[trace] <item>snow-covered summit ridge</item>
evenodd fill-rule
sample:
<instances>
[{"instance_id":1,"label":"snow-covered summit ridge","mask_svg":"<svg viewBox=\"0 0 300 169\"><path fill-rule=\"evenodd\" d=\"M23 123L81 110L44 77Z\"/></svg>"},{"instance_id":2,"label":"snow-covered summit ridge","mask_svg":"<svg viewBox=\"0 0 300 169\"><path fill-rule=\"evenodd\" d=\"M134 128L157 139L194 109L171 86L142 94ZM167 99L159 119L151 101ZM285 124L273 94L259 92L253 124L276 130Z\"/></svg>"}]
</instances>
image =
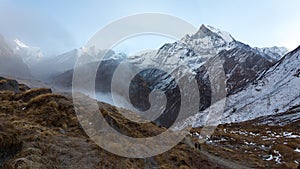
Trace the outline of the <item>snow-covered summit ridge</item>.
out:
<instances>
[{"instance_id":1,"label":"snow-covered summit ridge","mask_svg":"<svg viewBox=\"0 0 300 169\"><path fill-rule=\"evenodd\" d=\"M223 39L229 43L230 42L234 41L234 39L231 35L231 34L225 31L223 31L217 28L215 28L209 25L207 25L207 28L211 30L213 32L217 34L223 38Z\"/></svg>"},{"instance_id":2,"label":"snow-covered summit ridge","mask_svg":"<svg viewBox=\"0 0 300 169\"><path fill-rule=\"evenodd\" d=\"M219 53L224 50L228 51L235 48L239 48L243 49L247 51L251 51L255 53L264 57L271 62L278 61L286 52L285 48L280 47L264 48L253 48L246 44L235 40L231 34L227 32L211 26L202 24L196 33L190 35L188 34L180 40L173 43L166 43L155 52L142 54L128 57L128 61L137 65L141 67L145 67L154 65L159 66L163 66L167 68L173 69L181 65L187 65L188 71L193 73L193 70L198 68L205 63L206 60L215 56Z\"/></svg>"},{"instance_id":3,"label":"snow-covered summit ridge","mask_svg":"<svg viewBox=\"0 0 300 169\"><path fill-rule=\"evenodd\" d=\"M23 60L29 67L33 64L39 61L44 55L42 51L39 47L30 46L26 44L20 40L18 39L14 39L12 45L12 49L13 49L15 54L20 56Z\"/></svg>"},{"instance_id":4,"label":"snow-covered summit ridge","mask_svg":"<svg viewBox=\"0 0 300 169\"><path fill-rule=\"evenodd\" d=\"M18 39L15 39L14 42L16 43L17 47L24 48L29 48L29 46L28 46Z\"/></svg>"},{"instance_id":5,"label":"snow-covered summit ridge","mask_svg":"<svg viewBox=\"0 0 300 169\"><path fill-rule=\"evenodd\" d=\"M195 49L196 52L200 52L207 49L213 51L212 53L216 52L217 53L225 49L231 49L237 46L238 44L233 42L235 42L234 38L229 34L229 33L213 27L202 24L199 29L196 33L192 35L188 35L183 38L182 38L181 42L185 43L189 46Z\"/></svg>"},{"instance_id":6,"label":"snow-covered summit ridge","mask_svg":"<svg viewBox=\"0 0 300 169\"><path fill-rule=\"evenodd\" d=\"M225 42L229 43L235 40L230 33L219 29L209 25L206 25L202 24L199 28L197 32L191 35L188 34L180 40L183 41L183 42L192 37L194 38L192 39L197 39L202 38L206 36L218 35L217 36L217 37L222 38Z\"/></svg>"}]
</instances>

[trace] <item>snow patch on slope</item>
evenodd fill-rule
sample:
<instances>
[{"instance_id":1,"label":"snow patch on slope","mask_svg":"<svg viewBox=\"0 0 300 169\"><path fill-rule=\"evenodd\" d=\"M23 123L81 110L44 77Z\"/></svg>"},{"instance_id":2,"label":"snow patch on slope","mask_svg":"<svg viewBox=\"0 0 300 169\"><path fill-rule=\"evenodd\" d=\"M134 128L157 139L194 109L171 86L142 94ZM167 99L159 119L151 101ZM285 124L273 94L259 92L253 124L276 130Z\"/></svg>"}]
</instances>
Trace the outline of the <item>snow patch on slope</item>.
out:
<instances>
[{"instance_id":1,"label":"snow patch on slope","mask_svg":"<svg viewBox=\"0 0 300 169\"><path fill-rule=\"evenodd\" d=\"M209 25L207 25L207 29L208 28L213 32L217 34L223 38L223 39L229 43L230 42L234 41L234 38L230 35L231 34L225 31L223 31L217 28L215 28Z\"/></svg>"},{"instance_id":2,"label":"snow patch on slope","mask_svg":"<svg viewBox=\"0 0 300 169\"><path fill-rule=\"evenodd\" d=\"M20 48L29 48L29 46L28 46L22 42L18 39L15 39L14 41L17 45L18 50L20 46Z\"/></svg>"},{"instance_id":3,"label":"snow patch on slope","mask_svg":"<svg viewBox=\"0 0 300 169\"><path fill-rule=\"evenodd\" d=\"M284 47L279 47L276 46L272 47L268 47L260 48L256 47L253 49L256 49L259 53L267 55L272 59L276 61L281 59L284 55L288 53L288 49Z\"/></svg>"},{"instance_id":4,"label":"snow patch on slope","mask_svg":"<svg viewBox=\"0 0 300 169\"><path fill-rule=\"evenodd\" d=\"M25 43L18 39L16 39L13 41L14 43L12 47L14 51L15 54L21 57L26 64L30 67L40 61L41 58L43 58L43 54L42 50L38 47L33 47L25 44Z\"/></svg>"},{"instance_id":5,"label":"snow patch on slope","mask_svg":"<svg viewBox=\"0 0 300 169\"><path fill-rule=\"evenodd\" d=\"M220 123L228 123L245 121L269 115L275 115L288 110L294 110L295 107L300 105L300 46L296 50L288 54L272 67L261 74L259 78L252 84L243 90L226 98L219 101L208 108L180 122L176 125L175 130L180 130L189 126L196 127L207 125L207 119L211 116L216 115L215 119L220 119L220 112L223 113ZM284 120L285 124L289 122L293 122L293 118L298 119L300 113L296 114L292 114L281 117L286 118L294 116L288 120ZM226 104L224 114L222 109L214 109L219 105L226 100ZM273 123L272 118L274 117L270 116L268 121L265 123ZM213 114L210 112L218 112ZM277 116L273 118L279 119Z\"/></svg>"},{"instance_id":6,"label":"snow patch on slope","mask_svg":"<svg viewBox=\"0 0 300 169\"><path fill-rule=\"evenodd\" d=\"M259 117L264 116L275 114L286 111L292 107L300 104L300 78L297 76L300 70L300 50L299 48L294 51L288 54L280 61L263 74L261 76L256 82L244 90L238 93L231 96L227 99L227 107L225 112L223 115L223 123L238 122L244 121L252 119Z\"/></svg>"}]
</instances>

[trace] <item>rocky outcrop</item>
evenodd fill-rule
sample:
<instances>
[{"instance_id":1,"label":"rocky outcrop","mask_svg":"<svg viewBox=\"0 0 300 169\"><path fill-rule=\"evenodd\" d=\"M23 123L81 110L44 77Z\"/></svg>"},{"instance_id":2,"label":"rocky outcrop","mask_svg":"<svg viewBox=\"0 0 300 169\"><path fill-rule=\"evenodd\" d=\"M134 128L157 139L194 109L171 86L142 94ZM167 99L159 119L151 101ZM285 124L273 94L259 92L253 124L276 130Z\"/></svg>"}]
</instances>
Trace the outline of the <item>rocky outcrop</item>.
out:
<instances>
[{"instance_id":1,"label":"rocky outcrop","mask_svg":"<svg viewBox=\"0 0 300 169\"><path fill-rule=\"evenodd\" d=\"M12 91L16 93L20 92L19 91L19 86L17 81L16 80L6 79L2 77L0 77L0 91L7 90Z\"/></svg>"}]
</instances>

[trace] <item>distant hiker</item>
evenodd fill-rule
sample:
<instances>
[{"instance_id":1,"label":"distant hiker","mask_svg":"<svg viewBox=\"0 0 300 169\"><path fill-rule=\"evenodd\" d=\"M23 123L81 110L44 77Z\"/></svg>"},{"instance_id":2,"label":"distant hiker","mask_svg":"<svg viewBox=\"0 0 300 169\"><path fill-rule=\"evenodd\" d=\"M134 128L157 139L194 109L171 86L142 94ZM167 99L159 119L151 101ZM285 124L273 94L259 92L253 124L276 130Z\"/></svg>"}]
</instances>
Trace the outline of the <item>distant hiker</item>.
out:
<instances>
[{"instance_id":1,"label":"distant hiker","mask_svg":"<svg viewBox=\"0 0 300 169\"><path fill-rule=\"evenodd\" d=\"M201 145L199 143L195 143L195 148L199 150L201 150Z\"/></svg>"}]
</instances>

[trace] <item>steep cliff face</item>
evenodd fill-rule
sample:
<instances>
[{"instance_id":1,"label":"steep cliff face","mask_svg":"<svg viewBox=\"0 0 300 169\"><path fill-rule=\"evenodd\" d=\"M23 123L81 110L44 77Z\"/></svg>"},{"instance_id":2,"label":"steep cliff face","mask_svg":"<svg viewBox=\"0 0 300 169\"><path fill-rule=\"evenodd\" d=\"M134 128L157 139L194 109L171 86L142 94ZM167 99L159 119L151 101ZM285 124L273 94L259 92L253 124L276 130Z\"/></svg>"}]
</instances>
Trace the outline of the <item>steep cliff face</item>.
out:
<instances>
[{"instance_id":1,"label":"steep cliff face","mask_svg":"<svg viewBox=\"0 0 300 169\"><path fill-rule=\"evenodd\" d=\"M223 66L226 77L227 93L230 95L242 89L248 84L250 83L257 78L260 72L267 69L273 65L274 63L259 55L252 51L247 50L240 48L235 48L230 50L220 52L218 55L214 56L218 58L223 61L224 61ZM215 60L214 58L211 60Z\"/></svg>"}]
</instances>

